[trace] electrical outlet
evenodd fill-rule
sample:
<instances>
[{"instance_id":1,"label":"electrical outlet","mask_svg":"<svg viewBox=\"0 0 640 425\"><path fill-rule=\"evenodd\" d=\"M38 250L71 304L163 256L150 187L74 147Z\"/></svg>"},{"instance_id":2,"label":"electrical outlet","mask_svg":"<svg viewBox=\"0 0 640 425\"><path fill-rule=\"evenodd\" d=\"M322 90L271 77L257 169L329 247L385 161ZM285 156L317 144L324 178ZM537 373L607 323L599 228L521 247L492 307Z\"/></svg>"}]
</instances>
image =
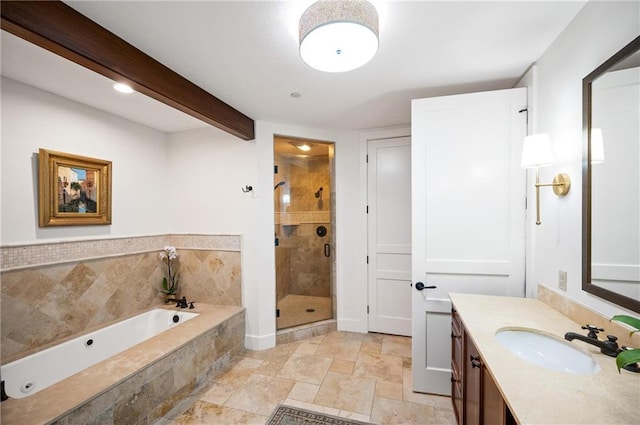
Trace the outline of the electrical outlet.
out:
<instances>
[{"instance_id":1,"label":"electrical outlet","mask_svg":"<svg viewBox=\"0 0 640 425\"><path fill-rule=\"evenodd\" d=\"M565 291L568 289L566 288L567 282L567 272L565 271L559 271L559 281L558 279L559 289Z\"/></svg>"}]
</instances>

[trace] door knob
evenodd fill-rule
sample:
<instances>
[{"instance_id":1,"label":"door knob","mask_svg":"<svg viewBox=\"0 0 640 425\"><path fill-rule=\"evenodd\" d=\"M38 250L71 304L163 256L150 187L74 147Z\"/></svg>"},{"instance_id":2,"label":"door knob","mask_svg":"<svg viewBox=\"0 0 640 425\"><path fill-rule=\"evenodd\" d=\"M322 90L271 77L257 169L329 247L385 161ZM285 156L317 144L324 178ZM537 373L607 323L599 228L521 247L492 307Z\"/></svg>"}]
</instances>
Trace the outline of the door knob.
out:
<instances>
[{"instance_id":1,"label":"door knob","mask_svg":"<svg viewBox=\"0 0 640 425\"><path fill-rule=\"evenodd\" d=\"M425 286L423 282L417 282L415 285L416 290L422 291L424 289L435 289L438 287L434 285L429 286Z\"/></svg>"}]
</instances>

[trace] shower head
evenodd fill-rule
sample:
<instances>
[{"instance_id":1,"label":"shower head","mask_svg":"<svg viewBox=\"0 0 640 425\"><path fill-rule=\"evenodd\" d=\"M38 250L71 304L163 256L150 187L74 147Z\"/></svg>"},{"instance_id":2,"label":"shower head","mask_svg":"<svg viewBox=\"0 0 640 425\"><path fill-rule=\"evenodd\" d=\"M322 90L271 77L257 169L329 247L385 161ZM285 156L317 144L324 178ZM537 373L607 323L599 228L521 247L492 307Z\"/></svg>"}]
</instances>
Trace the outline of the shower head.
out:
<instances>
[{"instance_id":1,"label":"shower head","mask_svg":"<svg viewBox=\"0 0 640 425\"><path fill-rule=\"evenodd\" d=\"M281 181L277 183L274 187L274 191L279 187L284 185L285 183L285 181Z\"/></svg>"}]
</instances>

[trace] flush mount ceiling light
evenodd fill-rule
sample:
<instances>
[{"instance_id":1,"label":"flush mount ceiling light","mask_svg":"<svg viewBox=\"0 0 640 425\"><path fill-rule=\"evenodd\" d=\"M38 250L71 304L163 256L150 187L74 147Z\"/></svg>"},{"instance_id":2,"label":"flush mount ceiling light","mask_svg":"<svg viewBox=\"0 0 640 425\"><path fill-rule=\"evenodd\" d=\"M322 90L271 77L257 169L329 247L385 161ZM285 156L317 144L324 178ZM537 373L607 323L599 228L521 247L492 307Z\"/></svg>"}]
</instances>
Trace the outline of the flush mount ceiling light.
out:
<instances>
[{"instance_id":1,"label":"flush mount ceiling light","mask_svg":"<svg viewBox=\"0 0 640 425\"><path fill-rule=\"evenodd\" d=\"M303 60L310 66L318 70L326 72L346 72L360 67L370 61L378 50L378 13L374 6L366 0L320 0L310 6L301 16L299 25L300 53Z\"/></svg>"}]
</instances>

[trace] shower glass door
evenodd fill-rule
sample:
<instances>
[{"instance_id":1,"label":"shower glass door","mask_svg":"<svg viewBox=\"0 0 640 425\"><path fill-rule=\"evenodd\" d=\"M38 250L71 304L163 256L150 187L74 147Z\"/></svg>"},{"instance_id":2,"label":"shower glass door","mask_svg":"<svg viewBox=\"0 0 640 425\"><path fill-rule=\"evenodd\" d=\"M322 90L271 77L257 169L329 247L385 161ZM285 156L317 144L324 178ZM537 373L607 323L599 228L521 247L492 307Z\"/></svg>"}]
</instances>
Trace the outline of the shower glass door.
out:
<instances>
[{"instance_id":1,"label":"shower glass door","mask_svg":"<svg viewBox=\"0 0 640 425\"><path fill-rule=\"evenodd\" d=\"M333 200L333 144L278 136L274 140L274 173L275 237L277 320L277 330L334 318L333 286L334 264Z\"/></svg>"}]
</instances>

